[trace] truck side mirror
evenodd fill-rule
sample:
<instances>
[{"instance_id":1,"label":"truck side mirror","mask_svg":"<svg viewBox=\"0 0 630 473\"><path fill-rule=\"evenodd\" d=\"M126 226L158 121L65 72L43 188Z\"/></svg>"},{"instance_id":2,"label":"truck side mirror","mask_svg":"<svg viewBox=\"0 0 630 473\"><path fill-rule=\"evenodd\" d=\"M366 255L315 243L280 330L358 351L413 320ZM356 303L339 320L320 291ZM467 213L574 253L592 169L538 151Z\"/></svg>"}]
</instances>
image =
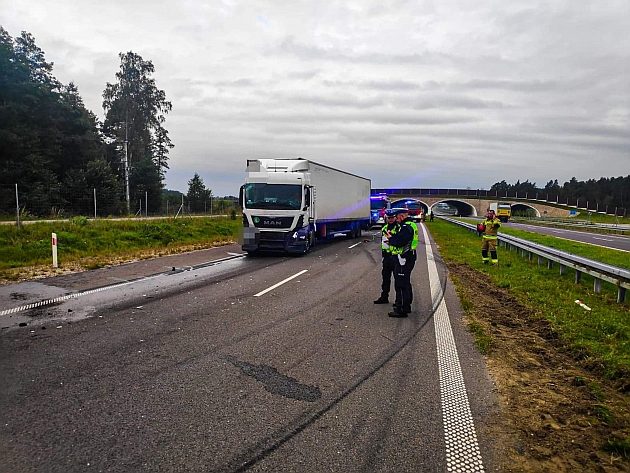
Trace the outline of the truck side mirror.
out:
<instances>
[{"instance_id":1,"label":"truck side mirror","mask_svg":"<svg viewBox=\"0 0 630 473\"><path fill-rule=\"evenodd\" d=\"M241 186L239 192L239 204L241 208L244 208L244 188L245 187Z\"/></svg>"},{"instance_id":2,"label":"truck side mirror","mask_svg":"<svg viewBox=\"0 0 630 473\"><path fill-rule=\"evenodd\" d=\"M310 188L306 187L308 188L305 188L304 202L304 206L303 210L307 210L310 204Z\"/></svg>"}]
</instances>

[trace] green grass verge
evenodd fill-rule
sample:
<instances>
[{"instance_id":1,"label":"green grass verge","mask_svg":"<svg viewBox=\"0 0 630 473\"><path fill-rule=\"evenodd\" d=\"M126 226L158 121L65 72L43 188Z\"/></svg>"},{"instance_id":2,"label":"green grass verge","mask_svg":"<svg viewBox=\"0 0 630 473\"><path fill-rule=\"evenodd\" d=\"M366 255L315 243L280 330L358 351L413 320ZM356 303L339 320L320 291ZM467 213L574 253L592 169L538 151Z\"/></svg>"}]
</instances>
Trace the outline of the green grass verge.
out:
<instances>
[{"instance_id":1,"label":"green grass verge","mask_svg":"<svg viewBox=\"0 0 630 473\"><path fill-rule=\"evenodd\" d=\"M141 221L113 221L105 220L89 221L85 218L77 217L69 221L50 223L36 223L19 227L0 225L0 270L47 264L51 264L51 233L57 233L59 261L65 263L91 257L125 255L138 250L163 249L194 244L208 244L235 239L242 225L240 219L218 218L187 218Z\"/></svg>"},{"instance_id":2,"label":"green grass verge","mask_svg":"<svg viewBox=\"0 0 630 473\"><path fill-rule=\"evenodd\" d=\"M564 239L538 233L516 229L510 227L502 226L500 232L560 250L597 261L619 267L630 269L630 253L620 250L611 249Z\"/></svg>"},{"instance_id":3,"label":"green grass verge","mask_svg":"<svg viewBox=\"0 0 630 473\"><path fill-rule=\"evenodd\" d=\"M480 250L481 241L476 234L456 225L438 219L427 226L439 247L440 253L445 260L467 264L475 270L488 274L495 284L510 291L523 305L531 309L537 316L548 320L568 349L588 366L602 372L606 377L627 382L627 378L630 374L630 308L628 303L616 304L617 291L614 285L603 282L601 294L593 293L593 279L583 275L581 284L575 285L573 272L569 271L560 276L557 265L551 271L544 265L538 266L535 258L531 262L514 251L508 251L502 247L498 250L500 262L498 266L482 265ZM575 303L576 298L581 300L593 310L587 311Z\"/></svg>"}]
</instances>

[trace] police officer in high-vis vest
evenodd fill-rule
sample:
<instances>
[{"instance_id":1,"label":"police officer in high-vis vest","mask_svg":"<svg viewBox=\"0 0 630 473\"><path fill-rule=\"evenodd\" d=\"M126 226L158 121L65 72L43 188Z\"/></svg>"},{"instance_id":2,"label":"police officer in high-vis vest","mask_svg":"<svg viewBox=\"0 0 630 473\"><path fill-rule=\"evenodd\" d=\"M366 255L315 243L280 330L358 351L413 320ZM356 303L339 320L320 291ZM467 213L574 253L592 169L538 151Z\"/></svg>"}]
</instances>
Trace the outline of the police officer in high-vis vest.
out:
<instances>
[{"instance_id":1,"label":"police officer in high-vis vest","mask_svg":"<svg viewBox=\"0 0 630 473\"><path fill-rule=\"evenodd\" d=\"M394 274L396 297L393 309L388 315L391 317L407 317L411 310L411 304L413 300L413 294L411 282L411 274L416 262L416 251L419 241L419 237L418 228L415 222L408 218L408 211L405 209L397 209L397 220L400 226L395 234L388 233L388 242L392 249L392 254L396 256Z\"/></svg>"},{"instance_id":2,"label":"police officer in high-vis vest","mask_svg":"<svg viewBox=\"0 0 630 473\"><path fill-rule=\"evenodd\" d=\"M496 216L494 210L489 209L487 213L486 218L478 227L478 231L482 232L482 262L487 265L490 261L494 265L498 264L497 248L498 230L501 225L500 221ZM488 251L490 251L490 259L488 256Z\"/></svg>"},{"instance_id":3,"label":"police officer in high-vis vest","mask_svg":"<svg viewBox=\"0 0 630 473\"><path fill-rule=\"evenodd\" d=\"M385 214L386 222L381 229L382 236L381 240L382 260L382 279L381 294L379 298L374 301L374 304L385 304L389 303L389 295L391 284L391 278L395 268L395 262L397 258L392 253L392 248L388 242L388 232L393 235L397 232L399 225L396 219L395 211L390 210L386 210Z\"/></svg>"}]
</instances>

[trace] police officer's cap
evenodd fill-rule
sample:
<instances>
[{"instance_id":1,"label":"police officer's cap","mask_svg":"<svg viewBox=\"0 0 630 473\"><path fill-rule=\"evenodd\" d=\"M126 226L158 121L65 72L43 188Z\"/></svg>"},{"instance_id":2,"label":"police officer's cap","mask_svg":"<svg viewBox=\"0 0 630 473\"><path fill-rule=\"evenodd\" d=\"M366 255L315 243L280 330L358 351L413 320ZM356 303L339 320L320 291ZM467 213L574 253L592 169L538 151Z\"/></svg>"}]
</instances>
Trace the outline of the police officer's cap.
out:
<instances>
[{"instance_id":1,"label":"police officer's cap","mask_svg":"<svg viewBox=\"0 0 630 473\"><path fill-rule=\"evenodd\" d=\"M394 217L396 214L394 210L392 209L387 209L385 212L386 217Z\"/></svg>"}]
</instances>

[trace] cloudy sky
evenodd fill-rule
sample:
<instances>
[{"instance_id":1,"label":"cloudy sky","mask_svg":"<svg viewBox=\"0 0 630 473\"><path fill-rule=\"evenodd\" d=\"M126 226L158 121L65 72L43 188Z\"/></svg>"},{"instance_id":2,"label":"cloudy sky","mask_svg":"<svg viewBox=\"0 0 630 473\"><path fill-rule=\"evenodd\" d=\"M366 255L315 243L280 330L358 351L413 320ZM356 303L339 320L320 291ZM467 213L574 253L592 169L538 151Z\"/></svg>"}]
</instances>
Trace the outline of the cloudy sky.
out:
<instances>
[{"instance_id":1,"label":"cloudy sky","mask_svg":"<svg viewBox=\"0 0 630 473\"><path fill-rule=\"evenodd\" d=\"M180 1L140 0L0 0L0 23L14 38L23 30L33 34L62 83L75 82L88 108L102 118L102 93L107 82L114 82L120 63L118 52L134 51L154 64L157 85L174 105L165 124L174 143L166 187L187 192L187 182L197 171L216 195L238 194L247 158L300 156L371 178L373 187L433 187L488 188L496 181L530 180L542 187L550 178L563 182L574 176L580 179L630 175L630 0L376 0L335 1L285 0L184 0Z\"/></svg>"}]
</instances>

